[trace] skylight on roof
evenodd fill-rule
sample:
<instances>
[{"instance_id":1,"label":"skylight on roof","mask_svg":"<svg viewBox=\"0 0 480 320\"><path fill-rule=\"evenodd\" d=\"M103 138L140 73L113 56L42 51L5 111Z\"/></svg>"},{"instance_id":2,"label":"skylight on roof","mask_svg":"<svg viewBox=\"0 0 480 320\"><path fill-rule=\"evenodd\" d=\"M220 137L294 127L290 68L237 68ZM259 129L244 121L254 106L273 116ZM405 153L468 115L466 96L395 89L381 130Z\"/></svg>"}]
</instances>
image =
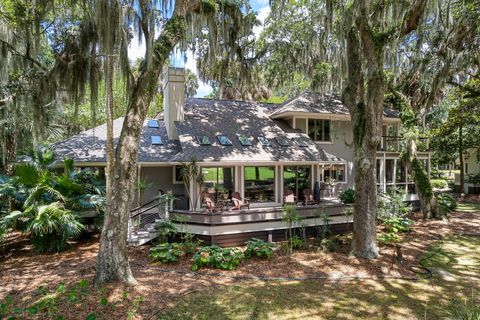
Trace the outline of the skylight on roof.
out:
<instances>
[{"instance_id":1,"label":"skylight on roof","mask_svg":"<svg viewBox=\"0 0 480 320\"><path fill-rule=\"evenodd\" d=\"M257 138L261 145L266 146L271 146L271 143L266 137L262 136L258 136Z\"/></svg>"},{"instance_id":2,"label":"skylight on roof","mask_svg":"<svg viewBox=\"0 0 480 320\"><path fill-rule=\"evenodd\" d=\"M285 137L281 136L276 137L275 139L280 146L285 147L291 146L291 144L290 140Z\"/></svg>"},{"instance_id":3,"label":"skylight on roof","mask_svg":"<svg viewBox=\"0 0 480 320\"><path fill-rule=\"evenodd\" d=\"M308 140L306 138L296 137L298 138L294 138L294 140L298 146L303 147L308 147L309 145Z\"/></svg>"},{"instance_id":4,"label":"skylight on roof","mask_svg":"<svg viewBox=\"0 0 480 320\"><path fill-rule=\"evenodd\" d=\"M226 146L231 146L232 144L231 140L225 135L217 135L217 138L221 145Z\"/></svg>"},{"instance_id":5,"label":"skylight on roof","mask_svg":"<svg viewBox=\"0 0 480 320\"><path fill-rule=\"evenodd\" d=\"M151 136L151 144L154 145L161 145L163 144L161 136Z\"/></svg>"},{"instance_id":6,"label":"skylight on roof","mask_svg":"<svg viewBox=\"0 0 480 320\"><path fill-rule=\"evenodd\" d=\"M197 135L197 140L200 145L211 145L211 143L209 137L204 135L199 135L198 137Z\"/></svg>"},{"instance_id":7,"label":"skylight on roof","mask_svg":"<svg viewBox=\"0 0 480 320\"><path fill-rule=\"evenodd\" d=\"M158 120L154 119L150 120L148 122L148 127L151 128L159 128L159 125Z\"/></svg>"},{"instance_id":8,"label":"skylight on roof","mask_svg":"<svg viewBox=\"0 0 480 320\"><path fill-rule=\"evenodd\" d=\"M239 135L238 138L240 142L243 146L252 146L253 144L253 138L248 136L243 135Z\"/></svg>"}]
</instances>

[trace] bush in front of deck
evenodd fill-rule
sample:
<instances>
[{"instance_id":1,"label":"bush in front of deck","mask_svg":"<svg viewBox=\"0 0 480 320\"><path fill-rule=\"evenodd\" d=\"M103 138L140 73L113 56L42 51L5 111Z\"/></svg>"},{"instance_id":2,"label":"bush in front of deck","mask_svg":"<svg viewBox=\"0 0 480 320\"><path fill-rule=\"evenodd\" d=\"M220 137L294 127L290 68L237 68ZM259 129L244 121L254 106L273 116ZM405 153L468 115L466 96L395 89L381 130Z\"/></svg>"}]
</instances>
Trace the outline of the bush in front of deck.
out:
<instances>
[{"instance_id":1,"label":"bush in front of deck","mask_svg":"<svg viewBox=\"0 0 480 320\"><path fill-rule=\"evenodd\" d=\"M269 259L273 257L274 253L273 248L274 250L274 244L272 243L267 242L263 240L255 238L246 241L247 248L244 252L245 258L249 259L253 257L265 258Z\"/></svg>"},{"instance_id":2,"label":"bush in front of deck","mask_svg":"<svg viewBox=\"0 0 480 320\"><path fill-rule=\"evenodd\" d=\"M217 269L226 270L236 270L238 266L245 257L244 253L237 249L231 248L222 248L217 245L213 245L211 246L202 247L193 255L192 262L193 260L192 271L195 271L203 267L212 267Z\"/></svg>"}]
</instances>

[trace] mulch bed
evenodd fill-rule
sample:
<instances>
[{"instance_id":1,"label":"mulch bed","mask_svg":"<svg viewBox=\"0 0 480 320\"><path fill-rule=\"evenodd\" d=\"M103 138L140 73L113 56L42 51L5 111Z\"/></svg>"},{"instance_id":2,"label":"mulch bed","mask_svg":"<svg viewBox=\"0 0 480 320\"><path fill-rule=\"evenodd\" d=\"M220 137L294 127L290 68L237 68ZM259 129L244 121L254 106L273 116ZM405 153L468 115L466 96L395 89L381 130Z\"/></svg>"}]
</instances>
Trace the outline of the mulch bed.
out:
<instances>
[{"instance_id":1,"label":"mulch bed","mask_svg":"<svg viewBox=\"0 0 480 320\"><path fill-rule=\"evenodd\" d=\"M204 269L192 274L190 257L184 257L178 264L150 264L148 260L148 246L130 248L129 254L134 275L140 284L134 288L120 284L112 284L103 289L98 290L91 288L89 294L73 307L71 303L65 302L58 305L57 314L61 314L67 319L83 319L92 312L106 315L110 318L124 319L128 311L132 311L138 319L149 319L158 312L174 305L183 295L202 290L206 287L216 285L226 285L243 281L257 281L242 279L253 277L281 278L324 277L334 280L340 280L344 277L415 277L410 267L417 264L426 248L434 241L448 235L480 234L480 213L455 213L450 221L422 220L418 218L411 232L405 235L401 248L403 260L395 259L396 249L392 247L381 247L379 259L365 260L349 255L348 240L337 252L327 253L313 249L297 251L290 256L278 255L272 260L255 259L244 261L236 271L223 271ZM62 281L68 289L83 279L92 284L95 271L95 260L98 248L98 236L80 241L69 251L50 255L41 255L32 253L28 244L19 234L6 248L0 249L0 301L10 294L17 307L24 308L33 304L40 297L38 286L44 286L54 290ZM143 297L137 310L132 309L136 298ZM106 307L99 303L102 297L108 298L109 303Z\"/></svg>"}]
</instances>

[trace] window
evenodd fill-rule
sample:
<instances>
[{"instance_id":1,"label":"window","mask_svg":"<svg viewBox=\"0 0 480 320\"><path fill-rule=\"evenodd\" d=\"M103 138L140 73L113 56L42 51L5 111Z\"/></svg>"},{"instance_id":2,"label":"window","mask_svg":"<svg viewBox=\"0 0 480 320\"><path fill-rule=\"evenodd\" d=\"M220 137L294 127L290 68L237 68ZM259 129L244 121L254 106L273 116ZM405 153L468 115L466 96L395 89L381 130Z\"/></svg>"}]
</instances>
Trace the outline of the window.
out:
<instances>
[{"instance_id":1,"label":"window","mask_svg":"<svg viewBox=\"0 0 480 320\"><path fill-rule=\"evenodd\" d=\"M394 160L392 159L386 159L385 162L385 174L386 182L389 183L393 183L394 175Z\"/></svg>"},{"instance_id":2,"label":"window","mask_svg":"<svg viewBox=\"0 0 480 320\"><path fill-rule=\"evenodd\" d=\"M159 128L159 125L158 120L152 119L153 120L149 120L148 123L148 127L151 128Z\"/></svg>"},{"instance_id":3,"label":"window","mask_svg":"<svg viewBox=\"0 0 480 320\"><path fill-rule=\"evenodd\" d=\"M275 202L275 166L250 166L248 167L244 167L244 181L245 197L250 199L250 202L254 203L271 202Z\"/></svg>"},{"instance_id":4,"label":"window","mask_svg":"<svg viewBox=\"0 0 480 320\"><path fill-rule=\"evenodd\" d=\"M395 180L396 178L396 183L405 183L406 181L406 169L402 162L403 161L397 161L396 169L396 173Z\"/></svg>"},{"instance_id":5,"label":"window","mask_svg":"<svg viewBox=\"0 0 480 320\"><path fill-rule=\"evenodd\" d=\"M279 136L275 138L275 139L280 146L285 147L291 146L291 143L289 139L283 136Z\"/></svg>"},{"instance_id":6,"label":"window","mask_svg":"<svg viewBox=\"0 0 480 320\"><path fill-rule=\"evenodd\" d=\"M181 184L183 183L182 172L182 167L180 166L174 166L173 171L174 169L173 176L173 183L176 184Z\"/></svg>"},{"instance_id":7,"label":"window","mask_svg":"<svg viewBox=\"0 0 480 320\"><path fill-rule=\"evenodd\" d=\"M232 144L231 140L225 135L218 135L217 138L221 145L226 146L231 146Z\"/></svg>"},{"instance_id":8,"label":"window","mask_svg":"<svg viewBox=\"0 0 480 320\"><path fill-rule=\"evenodd\" d=\"M271 146L271 142L265 137L263 136L258 136L257 139L259 141L261 145L266 146Z\"/></svg>"},{"instance_id":9,"label":"window","mask_svg":"<svg viewBox=\"0 0 480 320\"><path fill-rule=\"evenodd\" d=\"M211 143L208 137L209 136L201 135L199 136L197 136L198 143L201 145L211 145Z\"/></svg>"},{"instance_id":10,"label":"window","mask_svg":"<svg viewBox=\"0 0 480 320\"><path fill-rule=\"evenodd\" d=\"M309 119L308 122L308 134L311 139L315 141L330 142L331 140L331 134L330 130L331 126L331 121L329 120L317 119Z\"/></svg>"},{"instance_id":11,"label":"window","mask_svg":"<svg viewBox=\"0 0 480 320\"><path fill-rule=\"evenodd\" d=\"M309 145L309 143L308 139L301 137L296 137L298 138L294 138L294 140L298 146L303 147L308 147Z\"/></svg>"},{"instance_id":12,"label":"window","mask_svg":"<svg viewBox=\"0 0 480 320\"><path fill-rule=\"evenodd\" d=\"M234 191L234 176L234 167L204 167L200 170L202 170L203 180L204 178L203 187L203 192L207 192L211 194L214 194L217 200L225 200L229 199Z\"/></svg>"},{"instance_id":13,"label":"window","mask_svg":"<svg viewBox=\"0 0 480 320\"><path fill-rule=\"evenodd\" d=\"M324 167L324 181L327 181L327 179L331 178L335 180L337 182L344 182L345 180L345 164L335 164L328 166Z\"/></svg>"},{"instance_id":14,"label":"window","mask_svg":"<svg viewBox=\"0 0 480 320\"><path fill-rule=\"evenodd\" d=\"M252 146L253 144L253 138L248 136L243 135L239 135L238 138L240 142L243 146Z\"/></svg>"},{"instance_id":15,"label":"window","mask_svg":"<svg viewBox=\"0 0 480 320\"><path fill-rule=\"evenodd\" d=\"M151 144L154 145L163 145L162 140L160 136L151 136Z\"/></svg>"},{"instance_id":16,"label":"window","mask_svg":"<svg viewBox=\"0 0 480 320\"><path fill-rule=\"evenodd\" d=\"M297 200L304 200L303 189L311 189L311 166L285 166L283 174L284 184L284 195L289 194L293 192L297 198Z\"/></svg>"}]
</instances>

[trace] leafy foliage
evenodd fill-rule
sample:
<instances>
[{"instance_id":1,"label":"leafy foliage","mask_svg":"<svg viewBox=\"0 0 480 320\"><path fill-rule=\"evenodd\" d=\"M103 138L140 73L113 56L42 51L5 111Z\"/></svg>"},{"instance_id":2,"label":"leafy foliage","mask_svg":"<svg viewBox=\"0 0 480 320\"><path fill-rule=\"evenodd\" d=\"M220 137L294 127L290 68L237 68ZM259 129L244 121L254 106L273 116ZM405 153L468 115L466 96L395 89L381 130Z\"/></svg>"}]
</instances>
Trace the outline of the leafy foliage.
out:
<instances>
[{"instance_id":1,"label":"leafy foliage","mask_svg":"<svg viewBox=\"0 0 480 320\"><path fill-rule=\"evenodd\" d=\"M455 198L451 195L446 193L440 193L435 195L436 200L438 209L439 217L439 218L446 217L457 208L457 202Z\"/></svg>"},{"instance_id":2,"label":"leafy foliage","mask_svg":"<svg viewBox=\"0 0 480 320\"><path fill-rule=\"evenodd\" d=\"M180 257L184 254L181 248L181 245L177 243L161 243L150 249L150 253L149 255L150 259L154 262L158 262L167 263L177 262Z\"/></svg>"},{"instance_id":3,"label":"leafy foliage","mask_svg":"<svg viewBox=\"0 0 480 320\"><path fill-rule=\"evenodd\" d=\"M446 180L442 179L432 179L431 178L430 183L433 188L442 189L446 188L448 185Z\"/></svg>"},{"instance_id":4,"label":"leafy foliage","mask_svg":"<svg viewBox=\"0 0 480 320\"><path fill-rule=\"evenodd\" d=\"M273 243L270 243L260 239L254 238L252 238L246 242L247 247L245 251L244 252L246 258L248 259L254 256L256 257L265 258L272 258L274 253L273 251L274 245Z\"/></svg>"},{"instance_id":5,"label":"leafy foliage","mask_svg":"<svg viewBox=\"0 0 480 320\"><path fill-rule=\"evenodd\" d=\"M203 267L209 266L217 269L226 270L235 270L241 262L245 257L243 253L237 249L231 248L222 248L216 245L214 245L207 247L201 247L194 255L192 259L193 263L192 266L192 270L195 271Z\"/></svg>"},{"instance_id":6,"label":"leafy foliage","mask_svg":"<svg viewBox=\"0 0 480 320\"><path fill-rule=\"evenodd\" d=\"M343 191L342 192L339 196L340 200L345 204L351 204L355 202L355 193L354 189L350 188Z\"/></svg>"}]
</instances>

